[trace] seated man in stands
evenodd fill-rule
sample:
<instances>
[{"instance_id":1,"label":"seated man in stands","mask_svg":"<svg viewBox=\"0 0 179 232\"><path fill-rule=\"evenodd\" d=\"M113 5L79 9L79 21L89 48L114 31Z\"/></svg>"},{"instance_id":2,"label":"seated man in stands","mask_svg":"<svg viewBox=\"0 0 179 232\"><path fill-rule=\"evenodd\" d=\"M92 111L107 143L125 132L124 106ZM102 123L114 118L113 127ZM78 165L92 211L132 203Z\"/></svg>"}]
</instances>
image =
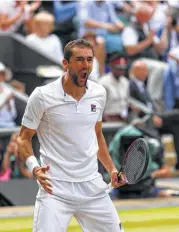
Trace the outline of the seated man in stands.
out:
<instances>
[{"instance_id":1,"label":"seated man in stands","mask_svg":"<svg viewBox=\"0 0 179 232\"><path fill-rule=\"evenodd\" d=\"M167 111L172 109L175 108L179 109L179 45L170 50L168 54L169 60L169 66L167 70L164 74L164 82L163 86L165 110Z\"/></svg>"},{"instance_id":2,"label":"seated man in stands","mask_svg":"<svg viewBox=\"0 0 179 232\"><path fill-rule=\"evenodd\" d=\"M173 135L174 139L174 143L177 157L176 169L179 169L179 111L177 110L172 110L164 113L158 112L157 113L157 108L155 104L151 99L151 97L146 89L145 84L148 74L148 70L147 66L145 62L141 60L137 60L132 64L130 74L130 96L143 103L144 104L154 112L152 116L153 125L151 125L151 129L155 128L161 133L159 134L164 134L169 133ZM137 113L138 117L142 117L145 115L139 110L135 109L136 114Z\"/></svg>"},{"instance_id":3,"label":"seated man in stands","mask_svg":"<svg viewBox=\"0 0 179 232\"><path fill-rule=\"evenodd\" d=\"M3 63L0 63L0 128L11 128L16 126L15 119L17 115L15 103L13 96L10 90L5 87L4 87L3 83L7 80L7 72L6 68Z\"/></svg>"},{"instance_id":4,"label":"seated man in stands","mask_svg":"<svg viewBox=\"0 0 179 232\"><path fill-rule=\"evenodd\" d=\"M27 170L21 160L19 159L18 154L18 148L17 139L18 135L17 133L13 133L11 136L11 138L8 145L7 146L5 153L3 157L2 165L0 168L0 181L7 181L11 179L11 178L24 177L28 178L33 179L33 177L32 173Z\"/></svg>"},{"instance_id":5,"label":"seated man in stands","mask_svg":"<svg viewBox=\"0 0 179 232\"><path fill-rule=\"evenodd\" d=\"M105 41L106 52L109 53L120 51L122 50L122 45L120 35L120 31L124 29L124 24L118 19L113 5L108 1L98 0L94 0L96 1L81 1L79 6L78 7L77 11L78 27L78 37L81 38L85 33L90 31L94 32L97 37L97 38L101 43Z\"/></svg>"},{"instance_id":6,"label":"seated man in stands","mask_svg":"<svg viewBox=\"0 0 179 232\"><path fill-rule=\"evenodd\" d=\"M79 2L75 0L71 1L67 1L59 0L57 1L53 1L53 12L56 20L55 27L55 34L59 36L60 37L62 41L63 47L70 41L75 39L76 37L76 26L74 22L75 16L76 16L76 12L78 5Z\"/></svg>"},{"instance_id":7,"label":"seated man in stands","mask_svg":"<svg viewBox=\"0 0 179 232\"><path fill-rule=\"evenodd\" d=\"M51 34L53 30L54 26L54 23L55 19L53 15L47 12L40 12L34 16L34 33L26 37L27 40L31 46L34 46L36 50L40 51L46 55L46 56L50 56L53 59L61 63L63 58L63 53L61 41L59 39L55 34Z\"/></svg>"},{"instance_id":8,"label":"seated man in stands","mask_svg":"<svg viewBox=\"0 0 179 232\"><path fill-rule=\"evenodd\" d=\"M129 82L127 78L124 75L127 64L127 62L125 58L117 54L113 54L115 55L112 55L109 61L110 71L108 74L100 78L99 83L103 85L106 90L107 95L107 99L103 117L104 121L126 121L126 120L128 116L128 109L129 87Z\"/></svg>"},{"instance_id":9,"label":"seated man in stands","mask_svg":"<svg viewBox=\"0 0 179 232\"><path fill-rule=\"evenodd\" d=\"M167 63L159 61L159 56L165 51L168 46L168 36L167 27L164 27L162 34L159 38L154 30L151 30L148 25L149 21L151 20L153 16L155 11L152 7L145 3L138 3L137 7L136 5L135 19L131 20L131 24L124 29L122 33L122 40L124 47L129 59L130 64L135 60L142 58L146 63L149 69L149 78L147 86L151 95L152 92L152 99L161 100L162 96L162 88L163 74L167 67Z\"/></svg>"}]
</instances>

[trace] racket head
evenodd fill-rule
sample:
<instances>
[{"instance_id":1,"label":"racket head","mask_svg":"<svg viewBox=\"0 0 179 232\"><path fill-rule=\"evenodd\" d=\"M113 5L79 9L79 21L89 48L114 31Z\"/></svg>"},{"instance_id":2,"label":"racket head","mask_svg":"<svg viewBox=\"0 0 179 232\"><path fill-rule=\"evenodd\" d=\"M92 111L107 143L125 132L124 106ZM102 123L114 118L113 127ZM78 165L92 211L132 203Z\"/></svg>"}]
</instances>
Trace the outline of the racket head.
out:
<instances>
[{"instance_id":1,"label":"racket head","mask_svg":"<svg viewBox=\"0 0 179 232\"><path fill-rule=\"evenodd\" d=\"M149 161L149 158L150 152L148 144L146 140L142 138L138 138L130 145L123 159L123 160L120 172L124 173L123 174L126 178L127 184L135 184L139 182L141 180L145 173L147 169Z\"/></svg>"}]
</instances>

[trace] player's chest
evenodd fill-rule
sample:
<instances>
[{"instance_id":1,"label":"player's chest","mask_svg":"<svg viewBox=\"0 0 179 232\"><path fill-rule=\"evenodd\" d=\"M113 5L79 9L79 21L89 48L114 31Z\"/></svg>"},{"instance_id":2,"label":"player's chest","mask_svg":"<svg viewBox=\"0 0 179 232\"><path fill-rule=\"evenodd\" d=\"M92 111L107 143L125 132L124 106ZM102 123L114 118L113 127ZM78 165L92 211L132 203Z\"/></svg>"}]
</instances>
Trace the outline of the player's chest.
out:
<instances>
[{"instance_id":1,"label":"player's chest","mask_svg":"<svg viewBox=\"0 0 179 232\"><path fill-rule=\"evenodd\" d=\"M101 113L102 108L100 102L97 100L89 100L87 101L71 101L65 102L62 104L56 104L52 105L44 115L49 121L54 122L59 124L68 123L74 123L79 122L83 124L88 124L89 122L93 123L97 122L99 117Z\"/></svg>"}]
</instances>

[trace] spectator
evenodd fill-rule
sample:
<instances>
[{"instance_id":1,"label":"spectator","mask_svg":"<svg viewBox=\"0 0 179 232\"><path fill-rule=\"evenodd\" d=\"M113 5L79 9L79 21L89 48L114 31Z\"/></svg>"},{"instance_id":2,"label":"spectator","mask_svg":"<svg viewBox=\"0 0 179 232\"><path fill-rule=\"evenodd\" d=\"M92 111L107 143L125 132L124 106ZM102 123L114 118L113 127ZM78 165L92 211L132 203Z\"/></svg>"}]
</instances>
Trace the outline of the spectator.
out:
<instances>
[{"instance_id":1,"label":"spectator","mask_svg":"<svg viewBox=\"0 0 179 232\"><path fill-rule=\"evenodd\" d=\"M69 20L74 19L72 18L76 15L76 11L77 5L78 3L75 1L64 1L60 0L56 1L54 0L53 3L54 14L57 21L58 22L67 22Z\"/></svg>"},{"instance_id":2,"label":"spectator","mask_svg":"<svg viewBox=\"0 0 179 232\"><path fill-rule=\"evenodd\" d=\"M172 134L174 138L174 142L176 153L176 161L177 159L176 166L175 166L178 171L179 168L179 111L177 110L172 110L168 112L164 113L159 113L157 112L157 108L151 99L150 95L146 89L144 83L146 80L148 73L147 65L146 65L144 61L142 61L138 60L133 63L131 69L130 92L130 96L143 103L149 108L151 108L154 112L152 118L154 127L162 134L168 133ZM138 111L138 116L143 118L144 114L139 110Z\"/></svg>"},{"instance_id":3,"label":"spectator","mask_svg":"<svg viewBox=\"0 0 179 232\"><path fill-rule=\"evenodd\" d=\"M168 45L168 39L167 28L164 28L162 34L159 38L154 31L149 29L148 24L147 24L152 17L154 13L154 9L146 3L138 3L135 14L135 18L133 22L129 26L125 28L122 34L122 39L125 49L130 61L129 64L130 64L135 60L141 58L145 61L149 69L149 75L147 87L153 99L161 100L162 96L162 81L164 71L167 67L167 64L158 60L160 55L164 52Z\"/></svg>"},{"instance_id":4,"label":"spectator","mask_svg":"<svg viewBox=\"0 0 179 232\"><path fill-rule=\"evenodd\" d=\"M16 126L15 121L14 121L17 115L16 110L14 99L12 94L10 90L5 87L4 87L3 83L7 80L7 73L6 68L3 63L0 63L0 128L11 128Z\"/></svg>"},{"instance_id":5,"label":"spectator","mask_svg":"<svg viewBox=\"0 0 179 232\"><path fill-rule=\"evenodd\" d=\"M32 179L33 177L32 173L31 173L25 168L23 163L20 160L18 156L18 148L17 139L18 135L17 133L13 133L11 137L10 141L6 149L6 152L5 152L2 164L2 168L0 170L0 181L7 181L11 179L11 178L24 177Z\"/></svg>"},{"instance_id":6,"label":"spectator","mask_svg":"<svg viewBox=\"0 0 179 232\"><path fill-rule=\"evenodd\" d=\"M53 15L47 12L39 12L41 13L37 13L34 17L34 33L30 35L29 34L26 38L28 42L38 50L45 53L48 57L48 55L53 59L61 63L63 58L63 54L61 42L55 34L51 34L52 30L53 32L54 23L55 19Z\"/></svg>"},{"instance_id":7,"label":"spectator","mask_svg":"<svg viewBox=\"0 0 179 232\"><path fill-rule=\"evenodd\" d=\"M168 36L168 45L166 49L163 53L162 55L162 59L167 62L168 62L168 54L170 50L178 46L179 44L179 38L177 30L178 26L178 22L174 19L171 18L171 16L168 16L167 19Z\"/></svg>"},{"instance_id":8,"label":"spectator","mask_svg":"<svg viewBox=\"0 0 179 232\"><path fill-rule=\"evenodd\" d=\"M78 27L78 35L81 39L85 33L90 31L94 32L96 36L101 38L102 37L105 42L106 46L106 52L109 53L120 51L122 50L122 45L121 41L120 32L124 28L124 24L118 19L116 14L114 8L113 4L108 1L98 0L94 0L96 1L82 1L79 6L78 8L77 15L79 24Z\"/></svg>"},{"instance_id":9,"label":"spectator","mask_svg":"<svg viewBox=\"0 0 179 232\"><path fill-rule=\"evenodd\" d=\"M179 22L175 19L169 18L170 22L169 27L170 25L169 31L170 35L169 40L169 50L178 46L179 44Z\"/></svg>"},{"instance_id":10,"label":"spectator","mask_svg":"<svg viewBox=\"0 0 179 232\"><path fill-rule=\"evenodd\" d=\"M165 61L167 61L167 57L169 50L177 46L178 44L178 35L177 31L178 25L178 20L175 19L177 18L172 18L169 14L169 7L167 3L166 2L162 3L161 3L157 1L149 1L148 4L152 5L155 10L154 14L152 18L149 22L150 27L151 29L156 31L157 36L161 37L164 28L167 27L168 35L168 45L165 51L161 54L161 58Z\"/></svg>"},{"instance_id":11,"label":"spectator","mask_svg":"<svg viewBox=\"0 0 179 232\"><path fill-rule=\"evenodd\" d=\"M150 29L155 31L158 36L160 37L162 33L163 29L163 27L164 29L167 23L167 19L168 9L166 4L163 4L158 1L148 1L148 4L154 9L154 13L150 21L149 22Z\"/></svg>"},{"instance_id":12,"label":"spectator","mask_svg":"<svg viewBox=\"0 0 179 232\"><path fill-rule=\"evenodd\" d=\"M61 40L63 45L63 47L71 40L76 39L76 28L75 21L76 11L79 3L77 2L79 1L69 1L57 0L59 1L54 0L53 3L53 10L55 17L56 21L55 26L55 32Z\"/></svg>"},{"instance_id":13,"label":"spectator","mask_svg":"<svg viewBox=\"0 0 179 232\"><path fill-rule=\"evenodd\" d=\"M122 22L126 25L128 25L129 22L132 15L134 14L135 10L135 6L133 2L134 1L130 1L120 0L120 1L116 2L118 1L112 1L116 11L117 15Z\"/></svg>"},{"instance_id":14,"label":"spectator","mask_svg":"<svg viewBox=\"0 0 179 232\"><path fill-rule=\"evenodd\" d=\"M0 5L0 31L3 32L17 32L22 24L27 21L30 20L33 13L36 9L38 9L41 3L40 0L37 0L30 4L27 4L27 1L16 1L12 0L8 1L4 0L1 0Z\"/></svg>"},{"instance_id":15,"label":"spectator","mask_svg":"<svg viewBox=\"0 0 179 232\"><path fill-rule=\"evenodd\" d=\"M170 59L169 60L169 66L167 70L164 74L164 84L163 82L164 91L163 89L164 95L164 100L165 110L168 111L174 108L178 108L179 110L179 44L178 46L170 50L169 54L168 55Z\"/></svg>"},{"instance_id":16,"label":"spectator","mask_svg":"<svg viewBox=\"0 0 179 232\"><path fill-rule=\"evenodd\" d=\"M25 84L15 79L11 80L8 84L9 84L14 88L20 92L23 93L25 93Z\"/></svg>"},{"instance_id":17,"label":"spectator","mask_svg":"<svg viewBox=\"0 0 179 232\"><path fill-rule=\"evenodd\" d=\"M103 117L105 122L106 121L126 121L128 114L128 107L129 87L129 83L128 79L124 76L125 70L127 66L127 62L125 58L115 54L109 59L110 72L106 75L100 78L99 83L103 85L106 90L107 95L107 99Z\"/></svg>"}]
</instances>

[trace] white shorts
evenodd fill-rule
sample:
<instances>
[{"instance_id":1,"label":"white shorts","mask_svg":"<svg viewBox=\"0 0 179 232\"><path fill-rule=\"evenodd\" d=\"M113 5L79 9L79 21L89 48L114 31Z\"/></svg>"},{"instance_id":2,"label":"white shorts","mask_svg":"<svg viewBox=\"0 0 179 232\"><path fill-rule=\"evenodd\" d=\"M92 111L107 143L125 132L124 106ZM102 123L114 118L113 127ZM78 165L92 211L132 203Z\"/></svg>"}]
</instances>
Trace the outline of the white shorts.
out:
<instances>
[{"instance_id":1,"label":"white shorts","mask_svg":"<svg viewBox=\"0 0 179 232\"><path fill-rule=\"evenodd\" d=\"M116 210L109 196L105 191L107 186L101 177L90 181L79 183L60 182L58 187L62 186L57 193L55 189L52 195L47 193L40 187L35 206L34 219L33 232L66 232L72 216L74 216L79 223L83 231L84 232L125 232L122 228L120 220Z\"/></svg>"}]
</instances>

